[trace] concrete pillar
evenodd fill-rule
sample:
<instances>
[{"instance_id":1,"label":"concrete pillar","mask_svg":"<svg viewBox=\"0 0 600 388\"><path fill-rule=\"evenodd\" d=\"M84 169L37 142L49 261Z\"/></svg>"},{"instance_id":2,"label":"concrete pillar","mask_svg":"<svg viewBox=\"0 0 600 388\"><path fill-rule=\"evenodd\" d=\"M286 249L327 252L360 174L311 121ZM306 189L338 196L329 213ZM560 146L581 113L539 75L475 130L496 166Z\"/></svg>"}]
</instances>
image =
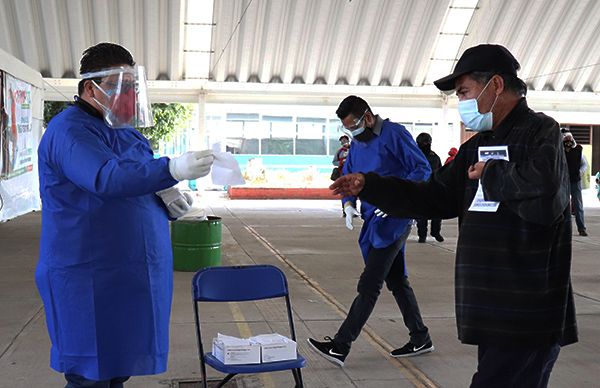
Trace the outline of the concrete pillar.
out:
<instances>
[{"instance_id":1,"label":"concrete pillar","mask_svg":"<svg viewBox=\"0 0 600 388\"><path fill-rule=\"evenodd\" d=\"M198 100L197 105L198 105L197 114L197 130L190 139L190 143L191 149L204 149L208 148L208 145L206 129L206 114L205 110L206 102L206 93L203 91L201 91L198 96Z\"/></svg>"}]
</instances>

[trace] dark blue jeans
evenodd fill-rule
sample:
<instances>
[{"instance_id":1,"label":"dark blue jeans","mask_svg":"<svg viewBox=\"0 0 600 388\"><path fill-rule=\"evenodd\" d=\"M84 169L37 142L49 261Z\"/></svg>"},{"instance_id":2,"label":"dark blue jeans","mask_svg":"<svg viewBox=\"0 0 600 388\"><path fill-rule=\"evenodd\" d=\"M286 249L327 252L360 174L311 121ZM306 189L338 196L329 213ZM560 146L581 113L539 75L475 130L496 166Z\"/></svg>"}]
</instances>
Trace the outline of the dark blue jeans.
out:
<instances>
[{"instance_id":1,"label":"dark blue jeans","mask_svg":"<svg viewBox=\"0 0 600 388\"><path fill-rule=\"evenodd\" d=\"M534 348L519 346L501 346L479 345L478 350L478 364L477 371L473 376L470 388L547 388L553 366L559 355L560 347L557 343L552 345Z\"/></svg>"},{"instance_id":2,"label":"dark blue jeans","mask_svg":"<svg viewBox=\"0 0 600 388\"><path fill-rule=\"evenodd\" d=\"M405 264L403 247L411 229L410 224L401 238L388 247L380 249L373 248L369 251L367 263L360 277L357 288L358 293L353 302L346 318L338 330L333 340L336 345L341 351L349 352L352 343L358 336L373 310L385 280L387 288L391 291L402 314L405 325L409 330L410 341L416 345L420 345L430 340L428 329L424 324L421 316L415 295L405 274Z\"/></svg>"},{"instance_id":3,"label":"dark blue jeans","mask_svg":"<svg viewBox=\"0 0 600 388\"><path fill-rule=\"evenodd\" d=\"M122 388L124 387L123 383L129 379L129 377L122 377L114 378L110 380L96 381L86 379L85 377L73 374L65 374L65 379L67 380L67 384L64 388Z\"/></svg>"},{"instance_id":4,"label":"dark blue jeans","mask_svg":"<svg viewBox=\"0 0 600 388\"><path fill-rule=\"evenodd\" d=\"M581 181L576 182L570 182L571 195L571 199L577 227L578 231L586 230L584 219L584 213L582 195L582 188Z\"/></svg>"}]
</instances>

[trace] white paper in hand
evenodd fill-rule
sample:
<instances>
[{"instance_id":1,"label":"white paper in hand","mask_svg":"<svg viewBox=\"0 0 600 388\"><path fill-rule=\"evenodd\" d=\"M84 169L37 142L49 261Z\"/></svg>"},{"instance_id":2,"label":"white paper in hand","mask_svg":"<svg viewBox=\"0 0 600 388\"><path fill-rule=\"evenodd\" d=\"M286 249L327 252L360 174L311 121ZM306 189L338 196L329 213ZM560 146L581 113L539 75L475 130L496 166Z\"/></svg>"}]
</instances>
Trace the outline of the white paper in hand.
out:
<instances>
[{"instance_id":1,"label":"white paper in hand","mask_svg":"<svg viewBox=\"0 0 600 388\"><path fill-rule=\"evenodd\" d=\"M213 184L226 186L241 185L245 184L245 181L243 177L238 163L230 152L220 152L218 143L213 145L214 157L215 158L211 169L211 176Z\"/></svg>"}]
</instances>

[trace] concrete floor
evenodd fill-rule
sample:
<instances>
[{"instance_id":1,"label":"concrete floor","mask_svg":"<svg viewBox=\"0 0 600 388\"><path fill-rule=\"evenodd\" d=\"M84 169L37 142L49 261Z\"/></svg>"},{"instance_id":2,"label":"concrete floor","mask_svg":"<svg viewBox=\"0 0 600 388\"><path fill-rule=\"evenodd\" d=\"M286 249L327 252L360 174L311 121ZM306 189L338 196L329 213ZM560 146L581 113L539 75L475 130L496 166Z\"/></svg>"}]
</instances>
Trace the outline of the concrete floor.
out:
<instances>
[{"instance_id":1,"label":"concrete floor","mask_svg":"<svg viewBox=\"0 0 600 388\"><path fill-rule=\"evenodd\" d=\"M457 231L456 220L444 221L442 231L447 241L438 243L430 239L427 244L417 244L414 229L407 246L407 258L411 279L425 322L429 326L436 350L432 353L411 359L395 360L386 355L389 350L404 344L408 338L401 316L390 293L384 289L366 328L355 343L343 369L317 356L306 344L306 337L333 336L355 296L356 284L363 264L356 244L359 228L349 231L345 228L338 201L228 201L206 192L196 202L210 205L210 212L223 218L223 265L267 263L279 266L288 276L300 351L309 361L303 372L306 387L467 387L476 366L476 347L459 344L457 339L454 314L453 265ZM48 367L49 342L46 331L43 309L34 284L33 275L38 253L40 213L32 213L0 225L0 388L63 387L63 377ZM572 274L581 342L562 349L550 382L550 387L600 387L600 241L600 207L588 197L591 207L586 209L586 221L590 237L574 237ZM132 378L126 386L131 388L178 387L194 388L199 375L190 291L191 273L176 272L171 328L169 372L159 375ZM204 340L207 345L217 331L227 334L244 336L276 331L287 335L284 306L271 300L258 303L241 303L204 305ZM289 371L239 378L233 387L292 387L293 381ZM209 369L210 376L219 375Z\"/></svg>"}]
</instances>

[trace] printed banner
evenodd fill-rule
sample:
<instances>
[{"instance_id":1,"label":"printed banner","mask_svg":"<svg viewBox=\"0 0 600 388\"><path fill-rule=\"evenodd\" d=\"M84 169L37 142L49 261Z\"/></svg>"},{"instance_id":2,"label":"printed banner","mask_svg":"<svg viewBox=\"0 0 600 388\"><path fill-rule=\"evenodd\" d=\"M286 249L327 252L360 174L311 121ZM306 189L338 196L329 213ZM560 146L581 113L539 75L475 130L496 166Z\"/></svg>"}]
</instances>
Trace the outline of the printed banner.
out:
<instances>
[{"instance_id":1,"label":"printed banner","mask_svg":"<svg viewBox=\"0 0 600 388\"><path fill-rule=\"evenodd\" d=\"M4 72L4 119L2 135L2 175L9 178L31 171L33 169L34 155L36 147L32 129L32 101L31 94L32 86Z\"/></svg>"}]
</instances>

